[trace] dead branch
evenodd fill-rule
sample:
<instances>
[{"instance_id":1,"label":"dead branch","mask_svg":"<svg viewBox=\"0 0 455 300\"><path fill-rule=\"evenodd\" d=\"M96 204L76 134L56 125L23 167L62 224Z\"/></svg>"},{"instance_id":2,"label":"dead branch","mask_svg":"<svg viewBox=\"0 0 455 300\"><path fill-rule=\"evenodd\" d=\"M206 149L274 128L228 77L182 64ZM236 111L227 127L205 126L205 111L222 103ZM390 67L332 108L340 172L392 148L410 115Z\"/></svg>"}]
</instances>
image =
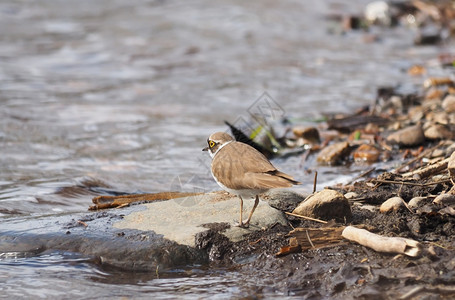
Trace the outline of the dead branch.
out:
<instances>
[{"instance_id":1,"label":"dead branch","mask_svg":"<svg viewBox=\"0 0 455 300\"><path fill-rule=\"evenodd\" d=\"M375 234L368 231L364 229L359 229L352 226L348 226L342 231L342 236L347 239L358 243L364 246L371 248L377 252L394 253L398 253L407 255L413 257L418 257L421 253L421 244L414 240L398 237L386 237Z\"/></svg>"},{"instance_id":2,"label":"dead branch","mask_svg":"<svg viewBox=\"0 0 455 300\"><path fill-rule=\"evenodd\" d=\"M341 233L344 227L325 227L321 228L297 228L289 232L289 236L296 238L299 246L300 246L302 251L314 248L319 248L339 243L343 238Z\"/></svg>"},{"instance_id":3,"label":"dead branch","mask_svg":"<svg viewBox=\"0 0 455 300\"><path fill-rule=\"evenodd\" d=\"M292 213L288 212L284 212L288 215L290 215L296 217L302 218L308 220L317 222L321 223L326 224L329 222L318 219L313 218L305 216Z\"/></svg>"},{"instance_id":4,"label":"dead branch","mask_svg":"<svg viewBox=\"0 0 455 300\"><path fill-rule=\"evenodd\" d=\"M437 174L446 169L447 169L449 158L447 158L435 163L430 165L423 168L418 169L414 171L402 174L403 177L413 177L417 176L420 179L426 178L435 174Z\"/></svg>"},{"instance_id":5,"label":"dead branch","mask_svg":"<svg viewBox=\"0 0 455 300\"><path fill-rule=\"evenodd\" d=\"M383 180L373 179L372 182L379 183L398 184L403 185L418 186L422 187L434 185L441 183L445 183L450 182L450 179L445 179L438 181L427 183L420 183L404 181L387 180Z\"/></svg>"},{"instance_id":6,"label":"dead branch","mask_svg":"<svg viewBox=\"0 0 455 300\"><path fill-rule=\"evenodd\" d=\"M89 207L89 210L97 210L118 207L122 207L126 206L131 203L135 202L148 201L167 200L184 197L199 195L200 193L169 192L168 192L158 192L160 193L146 194L120 195L121 196L99 196L92 199L92 201L95 205Z\"/></svg>"}]
</instances>

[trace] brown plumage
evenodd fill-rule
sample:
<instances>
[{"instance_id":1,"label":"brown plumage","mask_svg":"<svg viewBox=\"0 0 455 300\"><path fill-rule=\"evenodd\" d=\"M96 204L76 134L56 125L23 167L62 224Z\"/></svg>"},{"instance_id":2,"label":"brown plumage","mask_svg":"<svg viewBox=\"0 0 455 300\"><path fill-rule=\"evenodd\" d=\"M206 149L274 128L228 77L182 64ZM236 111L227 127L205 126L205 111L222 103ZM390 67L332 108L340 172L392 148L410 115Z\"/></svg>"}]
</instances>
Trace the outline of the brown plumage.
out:
<instances>
[{"instance_id":1,"label":"brown plumage","mask_svg":"<svg viewBox=\"0 0 455 300\"><path fill-rule=\"evenodd\" d=\"M249 189L260 190L265 189L290 187L294 184L300 184L289 175L279 171L270 163L264 155L249 145L239 142L233 141L222 148L214 157L212 163L212 175L218 179L223 177L222 184L228 188L236 190Z\"/></svg>"}]
</instances>

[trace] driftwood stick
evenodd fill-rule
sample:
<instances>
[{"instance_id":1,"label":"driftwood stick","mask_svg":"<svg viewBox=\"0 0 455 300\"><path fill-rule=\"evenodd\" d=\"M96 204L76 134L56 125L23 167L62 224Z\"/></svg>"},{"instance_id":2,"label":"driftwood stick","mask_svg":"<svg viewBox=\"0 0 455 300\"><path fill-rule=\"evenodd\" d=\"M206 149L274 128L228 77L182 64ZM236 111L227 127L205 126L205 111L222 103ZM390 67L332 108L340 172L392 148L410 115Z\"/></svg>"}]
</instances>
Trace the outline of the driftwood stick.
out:
<instances>
[{"instance_id":1,"label":"driftwood stick","mask_svg":"<svg viewBox=\"0 0 455 300\"><path fill-rule=\"evenodd\" d=\"M316 170L315 172L313 186L313 195L316 191L317 185L317 179L318 173Z\"/></svg>"},{"instance_id":2,"label":"driftwood stick","mask_svg":"<svg viewBox=\"0 0 455 300\"><path fill-rule=\"evenodd\" d=\"M308 220L317 222L321 223L326 224L329 222L318 219L313 218L305 216L292 213L288 212L284 212L288 215L290 215L296 217L302 218Z\"/></svg>"},{"instance_id":3,"label":"driftwood stick","mask_svg":"<svg viewBox=\"0 0 455 300\"><path fill-rule=\"evenodd\" d=\"M438 173L442 171L447 168L449 160L449 158L447 158L435 163L430 165L423 168L418 169L414 171L402 174L403 177L412 177L416 176L420 179L426 178L430 176Z\"/></svg>"},{"instance_id":4,"label":"driftwood stick","mask_svg":"<svg viewBox=\"0 0 455 300\"><path fill-rule=\"evenodd\" d=\"M89 207L89 210L97 210L109 208L119 207L123 207L134 202L147 201L168 200L177 198L182 197L186 197L198 195L199 193L172 192L158 192L160 193L148 194L136 194L113 196L104 195L102 196L98 196L92 199L92 201L95 205Z\"/></svg>"},{"instance_id":5,"label":"driftwood stick","mask_svg":"<svg viewBox=\"0 0 455 300\"><path fill-rule=\"evenodd\" d=\"M443 140L436 145L428 149L427 149L414 158L406 162L397 168L396 167L395 172L399 173L401 169L414 163L420 160L424 157L426 156L443 145L444 144Z\"/></svg>"},{"instance_id":6,"label":"driftwood stick","mask_svg":"<svg viewBox=\"0 0 455 300\"><path fill-rule=\"evenodd\" d=\"M323 227L321 228L297 228L289 232L289 236L296 239L298 245L300 245L302 251L315 248L319 248L323 247L332 246L339 243L343 240L341 233L345 227ZM293 246L290 242L290 246Z\"/></svg>"},{"instance_id":7,"label":"driftwood stick","mask_svg":"<svg viewBox=\"0 0 455 300\"><path fill-rule=\"evenodd\" d=\"M377 252L394 253L404 254L413 257L418 257L421 253L421 247L420 243L414 240L398 237L386 237L375 234L368 231L364 229L359 229L352 226L348 226L342 231L342 236L347 239L358 243L364 246L371 248Z\"/></svg>"},{"instance_id":8,"label":"driftwood stick","mask_svg":"<svg viewBox=\"0 0 455 300\"><path fill-rule=\"evenodd\" d=\"M419 186L423 187L428 186L435 185L441 183L445 183L450 182L450 179L445 179L437 181L426 183L420 183L405 181L386 180L383 180L373 179L372 182L379 183L398 184L402 185Z\"/></svg>"}]
</instances>

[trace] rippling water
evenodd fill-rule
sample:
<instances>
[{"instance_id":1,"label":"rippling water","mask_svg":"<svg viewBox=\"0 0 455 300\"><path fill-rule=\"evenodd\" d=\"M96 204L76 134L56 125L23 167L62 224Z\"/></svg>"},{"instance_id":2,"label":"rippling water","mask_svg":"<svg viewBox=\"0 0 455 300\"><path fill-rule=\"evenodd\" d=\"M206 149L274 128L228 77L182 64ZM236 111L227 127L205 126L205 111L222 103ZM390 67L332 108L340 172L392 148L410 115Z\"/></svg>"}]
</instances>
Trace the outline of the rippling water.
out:
<instances>
[{"instance_id":1,"label":"rippling water","mask_svg":"<svg viewBox=\"0 0 455 300\"><path fill-rule=\"evenodd\" d=\"M7 1L0 2L0 217L34 214L38 215L87 210L94 194L107 190L130 192L150 192L171 190L175 177L197 175L198 184L206 190L217 188L207 171L208 159L201 150L209 133L226 129L223 120L232 121L249 117L248 110L265 91L283 108L286 116L305 124L327 112L346 112L372 101L379 85L414 84L402 71L414 63L434 57L438 50L432 47L414 48L412 30L402 27L391 30L376 28L369 32L331 33L339 28L326 17L335 14L361 13L367 1L318 1L314 2L276 1L247 2L241 1L181 1L49 1ZM116 281L122 274L98 269L86 258L70 253L50 253L29 257L17 257L7 254L0 258L0 289L2 296L21 297L33 296L46 297L135 297L152 295L163 298L205 296L208 290L215 296L223 298L249 295L249 281L238 284L236 273L219 270L194 270L159 279L152 276L126 282ZM299 157L273 161L279 167L305 183L301 188L309 192L313 179L305 173L305 168L319 168L321 186L341 181L343 174L349 177L356 169L315 167L312 160L304 164ZM371 43L363 42L366 34L377 34L381 40Z\"/></svg>"}]
</instances>

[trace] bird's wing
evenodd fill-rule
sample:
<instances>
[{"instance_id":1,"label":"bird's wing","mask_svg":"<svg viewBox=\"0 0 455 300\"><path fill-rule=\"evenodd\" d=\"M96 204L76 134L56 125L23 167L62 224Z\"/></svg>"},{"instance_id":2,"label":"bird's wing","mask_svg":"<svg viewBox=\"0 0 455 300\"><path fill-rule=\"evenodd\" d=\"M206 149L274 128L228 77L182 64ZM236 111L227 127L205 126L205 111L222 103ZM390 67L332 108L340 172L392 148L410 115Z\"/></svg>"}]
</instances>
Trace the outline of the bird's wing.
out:
<instances>
[{"instance_id":1,"label":"bird's wing","mask_svg":"<svg viewBox=\"0 0 455 300\"><path fill-rule=\"evenodd\" d=\"M221 149L214 158L212 165L212 172L216 178L223 178L223 184L227 187L233 189L266 189L284 187L289 187L293 184L299 184L291 176L277 170L268 160L264 155L252 147L246 144L238 142L232 142Z\"/></svg>"}]
</instances>

